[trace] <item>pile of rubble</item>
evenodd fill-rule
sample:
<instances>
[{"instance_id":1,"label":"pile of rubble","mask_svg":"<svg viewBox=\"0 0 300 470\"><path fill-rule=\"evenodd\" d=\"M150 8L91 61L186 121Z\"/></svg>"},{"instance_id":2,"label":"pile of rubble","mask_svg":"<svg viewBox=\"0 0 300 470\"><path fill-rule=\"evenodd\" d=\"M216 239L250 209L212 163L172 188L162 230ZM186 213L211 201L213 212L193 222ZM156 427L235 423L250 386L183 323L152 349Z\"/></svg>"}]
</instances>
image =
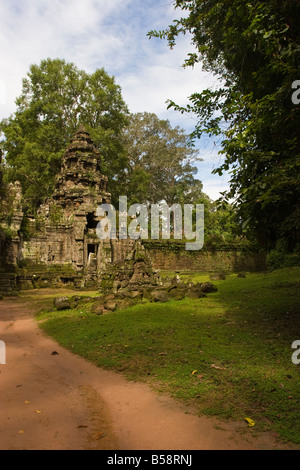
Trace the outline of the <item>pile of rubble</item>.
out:
<instances>
[{"instance_id":1,"label":"pile of rubble","mask_svg":"<svg viewBox=\"0 0 300 470\"><path fill-rule=\"evenodd\" d=\"M124 261L114 264L107 270L103 276L100 287L101 296L93 300L92 312L100 315L110 311L114 311L119 308L125 308L139 302L146 300L152 302L167 302L170 300L181 300L187 297L195 299L202 298L208 293L216 292L217 288L210 282L202 283L183 282L178 275L170 280L162 280L158 272L153 269L151 261L141 242L136 242L134 248ZM67 298L65 300L66 309L68 308Z\"/></svg>"}]
</instances>

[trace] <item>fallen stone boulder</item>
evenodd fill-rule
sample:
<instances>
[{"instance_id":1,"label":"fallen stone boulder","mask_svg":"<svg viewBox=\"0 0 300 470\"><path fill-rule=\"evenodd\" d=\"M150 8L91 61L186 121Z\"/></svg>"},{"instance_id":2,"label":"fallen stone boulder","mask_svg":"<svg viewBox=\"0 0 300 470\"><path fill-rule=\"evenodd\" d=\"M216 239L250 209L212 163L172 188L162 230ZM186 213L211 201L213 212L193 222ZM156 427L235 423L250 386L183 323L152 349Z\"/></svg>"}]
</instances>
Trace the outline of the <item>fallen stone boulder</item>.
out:
<instances>
[{"instance_id":1,"label":"fallen stone boulder","mask_svg":"<svg viewBox=\"0 0 300 470\"><path fill-rule=\"evenodd\" d=\"M187 293L187 289L181 288L177 288L169 291L169 295L172 299L177 301L181 300L185 298Z\"/></svg>"},{"instance_id":2,"label":"fallen stone boulder","mask_svg":"<svg viewBox=\"0 0 300 470\"><path fill-rule=\"evenodd\" d=\"M193 288L188 290L186 296L189 298L197 299L201 298L206 297L206 295L202 290L201 288Z\"/></svg>"},{"instance_id":3,"label":"fallen stone boulder","mask_svg":"<svg viewBox=\"0 0 300 470\"><path fill-rule=\"evenodd\" d=\"M143 299L151 301L153 292L156 289L152 287L146 287L142 289L141 294L142 292L142 297Z\"/></svg>"},{"instance_id":4,"label":"fallen stone boulder","mask_svg":"<svg viewBox=\"0 0 300 470\"><path fill-rule=\"evenodd\" d=\"M226 275L223 273L220 273L216 274L211 274L210 277L211 280L224 280L226 279Z\"/></svg>"},{"instance_id":5,"label":"fallen stone boulder","mask_svg":"<svg viewBox=\"0 0 300 470\"><path fill-rule=\"evenodd\" d=\"M180 283L181 281L180 277L178 276L180 275L176 275L176 277L175 275L171 281L172 284L175 285Z\"/></svg>"},{"instance_id":6,"label":"fallen stone boulder","mask_svg":"<svg viewBox=\"0 0 300 470\"><path fill-rule=\"evenodd\" d=\"M104 309L110 311L115 311L117 307L117 303L113 301L109 301L104 304Z\"/></svg>"},{"instance_id":7,"label":"fallen stone boulder","mask_svg":"<svg viewBox=\"0 0 300 470\"><path fill-rule=\"evenodd\" d=\"M109 294L107 295L103 298L104 303L105 302L115 301L115 294Z\"/></svg>"},{"instance_id":8,"label":"fallen stone boulder","mask_svg":"<svg viewBox=\"0 0 300 470\"><path fill-rule=\"evenodd\" d=\"M105 309L103 305L98 305L100 304L96 303L92 305L91 309L91 313L98 315L103 315L105 313Z\"/></svg>"},{"instance_id":9,"label":"fallen stone boulder","mask_svg":"<svg viewBox=\"0 0 300 470\"><path fill-rule=\"evenodd\" d=\"M151 297L151 301L156 302L167 302L169 301L171 297L170 296L167 292L162 290L163 291L153 291Z\"/></svg>"},{"instance_id":10,"label":"fallen stone boulder","mask_svg":"<svg viewBox=\"0 0 300 470\"><path fill-rule=\"evenodd\" d=\"M132 299L136 299L136 300L142 297L142 292L141 292L138 290L134 290L128 293L128 297Z\"/></svg>"},{"instance_id":11,"label":"fallen stone boulder","mask_svg":"<svg viewBox=\"0 0 300 470\"><path fill-rule=\"evenodd\" d=\"M69 309L71 308L69 299L67 298L69 297L57 297L59 298L54 298L53 302L54 306L57 310L62 310Z\"/></svg>"},{"instance_id":12,"label":"fallen stone boulder","mask_svg":"<svg viewBox=\"0 0 300 470\"><path fill-rule=\"evenodd\" d=\"M210 282L206 282L206 283L201 284L201 289L203 293L210 293L215 292L217 291L217 287L215 286Z\"/></svg>"}]
</instances>

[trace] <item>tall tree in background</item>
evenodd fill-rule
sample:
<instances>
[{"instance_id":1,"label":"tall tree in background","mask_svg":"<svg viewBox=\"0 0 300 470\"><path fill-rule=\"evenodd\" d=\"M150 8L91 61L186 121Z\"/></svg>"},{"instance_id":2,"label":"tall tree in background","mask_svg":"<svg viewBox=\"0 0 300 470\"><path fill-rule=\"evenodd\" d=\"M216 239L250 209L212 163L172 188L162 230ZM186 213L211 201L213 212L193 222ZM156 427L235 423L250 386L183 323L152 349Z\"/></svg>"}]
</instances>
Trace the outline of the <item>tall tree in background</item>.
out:
<instances>
[{"instance_id":1,"label":"tall tree in background","mask_svg":"<svg viewBox=\"0 0 300 470\"><path fill-rule=\"evenodd\" d=\"M222 147L225 162L214 172L221 174L225 170L231 170L231 186L226 198L235 198L241 224L246 225L262 246L269 249L282 244L286 250L294 250L300 242L299 172L300 166L300 136L299 132L300 106L292 102L292 84L300 78L300 5L298 0L233 0L176 0L173 5L184 12L183 18L173 22L165 31L151 31L148 35L167 39L170 46L174 46L179 35L189 33L195 48L186 59L185 66L192 66L197 62L203 62L204 68L220 77L220 87L193 94L188 105L183 108L170 101L169 105L183 112L197 113L198 122L193 135L198 138L204 133L223 136Z\"/></svg>"},{"instance_id":2,"label":"tall tree in background","mask_svg":"<svg viewBox=\"0 0 300 470\"><path fill-rule=\"evenodd\" d=\"M145 112L131 115L129 124L125 130L124 137L124 143L128 156L128 170L127 177L124 183L124 189L132 203L157 203L164 200L170 205L174 203L187 203L194 199L199 197L202 191L202 183L193 176L198 172L194 162L199 161L197 150L192 147L191 140L184 130L178 127L172 128L169 121L159 119L155 114Z\"/></svg>"},{"instance_id":3,"label":"tall tree in background","mask_svg":"<svg viewBox=\"0 0 300 470\"><path fill-rule=\"evenodd\" d=\"M29 210L34 210L52 192L55 175L59 172L61 159L66 147L80 124L84 124L94 140L103 157L102 168L104 173L108 175L110 182L117 180L124 170L127 160L121 137L122 131L127 122L128 111L121 95L121 89L103 69L99 69L90 75L73 64L59 59L42 61L40 65L32 65L27 76L23 81L22 93L16 100L17 109L14 114L0 123L0 129L2 133L2 143L8 168L7 175L10 180L20 180L23 188L25 201Z\"/></svg>"}]
</instances>

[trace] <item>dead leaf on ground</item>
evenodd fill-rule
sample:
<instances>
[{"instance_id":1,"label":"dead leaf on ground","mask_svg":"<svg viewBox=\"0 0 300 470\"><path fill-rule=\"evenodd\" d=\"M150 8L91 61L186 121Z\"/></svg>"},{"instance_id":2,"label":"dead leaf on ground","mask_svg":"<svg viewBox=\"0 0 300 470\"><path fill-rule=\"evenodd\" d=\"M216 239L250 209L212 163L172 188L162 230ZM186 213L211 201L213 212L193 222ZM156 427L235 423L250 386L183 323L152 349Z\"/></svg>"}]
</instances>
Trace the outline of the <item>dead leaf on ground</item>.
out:
<instances>
[{"instance_id":1,"label":"dead leaf on ground","mask_svg":"<svg viewBox=\"0 0 300 470\"><path fill-rule=\"evenodd\" d=\"M105 437L107 435L103 432L98 432L94 434L93 433L93 437L95 440L99 440Z\"/></svg>"},{"instance_id":2,"label":"dead leaf on ground","mask_svg":"<svg viewBox=\"0 0 300 470\"><path fill-rule=\"evenodd\" d=\"M223 370L225 369L221 367L214 364L213 364L209 367L219 370Z\"/></svg>"},{"instance_id":3,"label":"dead leaf on ground","mask_svg":"<svg viewBox=\"0 0 300 470\"><path fill-rule=\"evenodd\" d=\"M255 426L255 422L250 418L245 418L246 422L247 422L249 427L251 427Z\"/></svg>"}]
</instances>

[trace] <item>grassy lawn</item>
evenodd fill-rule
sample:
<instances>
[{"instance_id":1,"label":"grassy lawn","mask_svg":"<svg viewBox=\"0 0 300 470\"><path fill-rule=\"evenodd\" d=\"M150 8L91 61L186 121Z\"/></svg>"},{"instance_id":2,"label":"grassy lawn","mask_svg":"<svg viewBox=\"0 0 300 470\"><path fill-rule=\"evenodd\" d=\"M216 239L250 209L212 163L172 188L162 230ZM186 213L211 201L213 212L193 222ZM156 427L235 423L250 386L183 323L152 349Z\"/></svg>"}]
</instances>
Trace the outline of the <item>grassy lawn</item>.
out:
<instances>
[{"instance_id":1,"label":"grassy lawn","mask_svg":"<svg viewBox=\"0 0 300 470\"><path fill-rule=\"evenodd\" d=\"M249 417L256 422L255 430L273 430L283 439L300 445L300 365L294 365L291 359L293 351L291 347L293 341L300 340L300 317L299 306L300 268L290 268L269 273L247 274L247 278L239 278L235 275L228 276L226 280L214 282L219 291L202 299L188 299L160 304L146 302L121 311L101 316L91 314L89 304L73 310L58 312L48 308L37 316L40 327L48 334L54 337L60 344L100 366L121 372L131 379L148 382L156 388L190 404L197 413L217 416L221 418L243 419ZM186 277L202 282L209 280L208 276L194 273Z\"/></svg>"}]
</instances>

